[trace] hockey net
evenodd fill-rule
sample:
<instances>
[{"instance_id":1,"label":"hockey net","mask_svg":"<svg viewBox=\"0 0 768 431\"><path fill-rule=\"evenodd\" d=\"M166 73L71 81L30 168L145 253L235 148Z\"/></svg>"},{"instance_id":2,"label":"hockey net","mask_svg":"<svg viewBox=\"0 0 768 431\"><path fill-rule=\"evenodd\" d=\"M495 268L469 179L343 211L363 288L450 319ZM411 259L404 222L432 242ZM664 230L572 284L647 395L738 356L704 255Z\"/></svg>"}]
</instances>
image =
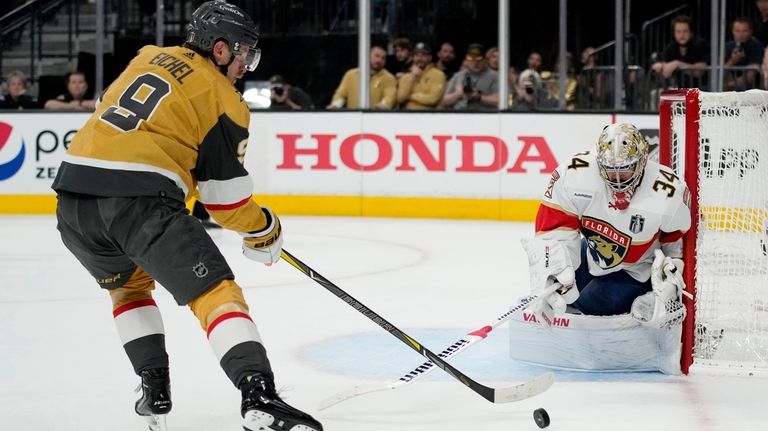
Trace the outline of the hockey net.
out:
<instances>
[{"instance_id":1,"label":"hockey net","mask_svg":"<svg viewBox=\"0 0 768 431\"><path fill-rule=\"evenodd\" d=\"M690 190L693 219L692 228L684 238L685 279L688 291L694 295L694 301L686 301L688 315L684 323L681 365L683 372L688 373L690 368L734 371L738 374L766 374L768 370L768 92L756 91L737 93L708 93L693 89L665 91L660 102L660 160L684 178Z\"/></svg>"}]
</instances>

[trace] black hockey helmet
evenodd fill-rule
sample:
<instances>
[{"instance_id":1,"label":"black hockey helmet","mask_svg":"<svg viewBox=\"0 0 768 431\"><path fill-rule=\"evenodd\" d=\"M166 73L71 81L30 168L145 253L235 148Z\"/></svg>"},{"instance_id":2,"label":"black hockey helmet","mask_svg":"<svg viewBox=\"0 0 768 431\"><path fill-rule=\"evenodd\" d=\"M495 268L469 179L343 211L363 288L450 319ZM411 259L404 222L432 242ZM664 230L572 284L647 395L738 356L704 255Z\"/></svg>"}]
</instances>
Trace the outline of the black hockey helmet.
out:
<instances>
[{"instance_id":1,"label":"black hockey helmet","mask_svg":"<svg viewBox=\"0 0 768 431\"><path fill-rule=\"evenodd\" d=\"M240 8L223 0L212 0L204 3L193 12L191 21L186 28L187 34L185 44L205 54L210 54L215 43L219 40L226 40L235 55L241 55L245 61L247 70L253 71L259 63L261 52L256 46L259 38L254 21Z\"/></svg>"}]
</instances>

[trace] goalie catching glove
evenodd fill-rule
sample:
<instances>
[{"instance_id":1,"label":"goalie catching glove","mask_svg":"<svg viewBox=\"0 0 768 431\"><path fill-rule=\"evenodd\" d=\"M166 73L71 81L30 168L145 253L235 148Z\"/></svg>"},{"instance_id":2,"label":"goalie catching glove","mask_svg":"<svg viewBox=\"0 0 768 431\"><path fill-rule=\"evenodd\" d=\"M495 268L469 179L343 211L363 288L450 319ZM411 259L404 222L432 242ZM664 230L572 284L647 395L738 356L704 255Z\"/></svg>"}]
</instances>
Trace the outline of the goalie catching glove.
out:
<instances>
[{"instance_id":1,"label":"goalie catching glove","mask_svg":"<svg viewBox=\"0 0 768 431\"><path fill-rule=\"evenodd\" d=\"M281 225L277 216L268 207L262 207L262 216L265 220L265 227L256 231L239 233L243 236L243 252L246 257L269 266L270 265L277 262L280 258L281 251L283 240L281 233Z\"/></svg>"},{"instance_id":2,"label":"goalie catching glove","mask_svg":"<svg viewBox=\"0 0 768 431\"><path fill-rule=\"evenodd\" d=\"M643 325L658 328L669 328L681 323L687 314L682 301L682 294L688 295L685 291L685 285L682 275L683 264L682 260L665 256L662 251L657 249L651 271L652 291L645 294L635 299L631 308L631 315Z\"/></svg>"},{"instance_id":3,"label":"goalie catching glove","mask_svg":"<svg viewBox=\"0 0 768 431\"><path fill-rule=\"evenodd\" d=\"M528 256L530 276L530 284L532 293L538 296L527 309L536 315L538 319L549 327L555 315L563 314L566 309L566 305L574 302L578 299L579 293L575 283L575 273L567 249L559 242L534 238L520 240Z\"/></svg>"}]
</instances>

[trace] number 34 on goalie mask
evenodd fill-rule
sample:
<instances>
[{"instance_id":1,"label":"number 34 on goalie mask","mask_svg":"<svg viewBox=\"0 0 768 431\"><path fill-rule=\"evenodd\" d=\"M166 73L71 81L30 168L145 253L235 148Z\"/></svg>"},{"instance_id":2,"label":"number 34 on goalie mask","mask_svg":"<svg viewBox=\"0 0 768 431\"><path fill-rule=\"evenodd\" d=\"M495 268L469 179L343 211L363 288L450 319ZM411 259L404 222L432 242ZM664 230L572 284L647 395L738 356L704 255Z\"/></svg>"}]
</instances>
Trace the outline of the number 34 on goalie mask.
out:
<instances>
[{"instance_id":1,"label":"number 34 on goalie mask","mask_svg":"<svg viewBox=\"0 0 768 431\"><path fill-rule=\"evenodd\" d=\"M631 193L639 183L648 158L649 146L646 140L635 126L625 123L607 125L603 130L597 142L597 157L600 173L609 189L616 193Z\"/></svg>"}]
</instances>

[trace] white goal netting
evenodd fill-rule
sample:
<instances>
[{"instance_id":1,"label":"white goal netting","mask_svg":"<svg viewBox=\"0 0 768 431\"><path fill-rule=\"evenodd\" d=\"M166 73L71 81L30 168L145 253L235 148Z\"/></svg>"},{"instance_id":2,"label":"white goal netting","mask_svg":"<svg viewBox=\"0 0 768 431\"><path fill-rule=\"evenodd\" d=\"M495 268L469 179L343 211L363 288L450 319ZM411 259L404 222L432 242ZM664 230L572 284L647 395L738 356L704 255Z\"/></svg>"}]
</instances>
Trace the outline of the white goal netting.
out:
<instances>
[{"instance_id":1,"label":"white goal netting","mask_svg":"<svg viewBox=\"0 0 768 431\"><path fill-rule=\"evenodd\" d=\"M699 93L699 124L697 184L688 184L689 188L698 190L698 214L693 218L698 227L695 256L686 256L686 265L695 265L695 286L696 290L693 365L713 366L747 371L768 369L768 92L751 91L744 93ZM686 114L685 101L672 103L672 168L681 175L691 167L685 166L685 138Z\"/></svg>"}]
</instances>

